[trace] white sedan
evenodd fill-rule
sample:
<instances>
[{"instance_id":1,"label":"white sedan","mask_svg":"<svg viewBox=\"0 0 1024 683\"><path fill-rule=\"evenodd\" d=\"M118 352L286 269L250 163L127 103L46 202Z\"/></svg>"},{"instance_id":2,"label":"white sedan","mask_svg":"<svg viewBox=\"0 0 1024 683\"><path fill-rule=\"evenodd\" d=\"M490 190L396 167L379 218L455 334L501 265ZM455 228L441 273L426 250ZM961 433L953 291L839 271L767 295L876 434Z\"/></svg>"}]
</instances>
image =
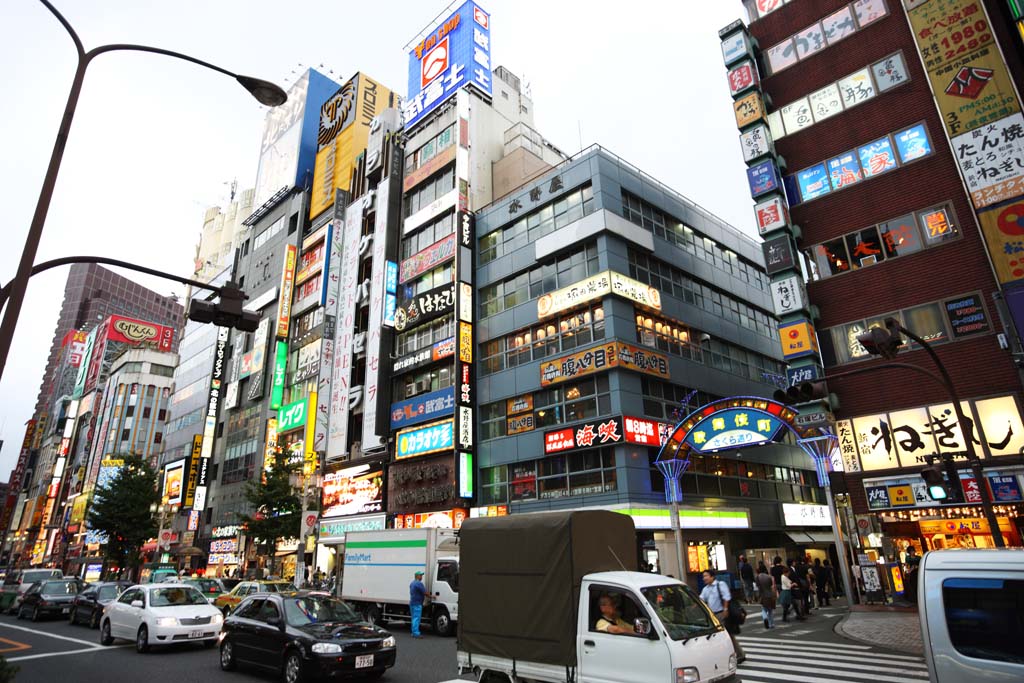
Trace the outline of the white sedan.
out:
<instances>
[{"instance_id":1,"label":"white sedan","mask_svg":"<svg viewBox=\"0 0 1024 683\"><path fill-rule=\"evenodd\" d=\"M195 587L178 583L159 583L132 586L124 591L117 599L105 607L100 625L100 643L109 646L116 637L135 641L137 652L146 652L151 646L187 642L202 642L207 648L217 644L223 621L223 615Z\"/></svg>"}]
</instances>

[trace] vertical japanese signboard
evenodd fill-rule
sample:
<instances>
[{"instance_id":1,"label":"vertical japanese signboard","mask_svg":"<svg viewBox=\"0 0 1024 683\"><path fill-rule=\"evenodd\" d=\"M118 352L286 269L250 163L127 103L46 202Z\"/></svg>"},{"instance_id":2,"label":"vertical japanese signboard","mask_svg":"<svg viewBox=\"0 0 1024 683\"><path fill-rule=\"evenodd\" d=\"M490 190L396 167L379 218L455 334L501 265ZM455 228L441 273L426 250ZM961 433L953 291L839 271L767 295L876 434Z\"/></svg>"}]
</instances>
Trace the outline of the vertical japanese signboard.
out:
<instances>
[{"instance_id":1,"label":"vertical japanese signboard","mask_svg":"<svg viewBox=\"0 0 1024 683\"><path fill-rule=\"evenodd\" d=\"M294 281L297 249L295 245L290 244L285 247L277 316L277 338L287 338L289 329Z\"/></svg>"},{"instance_id":2,"label":"vertical japanese signboard","mask_svg":"<svg viewBox=\"0 0 1024 683\"><path fill-rule=\"evenodd\" d=\"M317 387L318 401L315 422L314 449L322 454L326 449L329 426L330 401L332 397L331 386L335 360L335 341L338 304L341 277L344 217L350 195L339 190L335 194L335 200L332 221L328 229L328 240L325 245L328 254L325 266L324 285L322 291L321 304L324 308L324 319L321 346L321 360Z\"/></svg>"},{"instance_id":3,"label":"vertical japanese signboard","mask_svg":"<svg viewBox=\"0 0 1024 683\"><path fill-rule=\"evenodd\" d=\"M474 446L473 429L473 400L474 388L472 303L473 289L472 249L475 242L475 222L473 214L461 210L457 215L458 243L456 265L457 327L457 352L455 357L456 401L456 453L459 496L472 498L473 492L471 450Z\"/></svg>"},{"instance_id":4,"label":"vertical japanese signboard","mask_svg":"<svg viewBox=\"0 0 1024 683\"><path fill-rule=\"evenodd\" d=\"M217 421L222 395L222 386L225 370L225 351L229 335L229 327L219 327L211 376L207 407L201 445L196 488L194 494L193 511L201 514L205 507Z\"/></svg>"},{"instance_id":5,"label":"vertical japanese signboard","mask_svg":"<svg viewBox=\"0 0 1024 683\"><path fill-rule=\"evenodd\" d=\"M386 178L377 188L376 210L373 237L370 289L370 302L367 332L366 369L364 387L362 425L362 449L367 450L379 448L383 443L377 427L377 400L381 358L381 347L384 311L386 255L388 215L389 186Z\"/></svg>"}]
</instances>

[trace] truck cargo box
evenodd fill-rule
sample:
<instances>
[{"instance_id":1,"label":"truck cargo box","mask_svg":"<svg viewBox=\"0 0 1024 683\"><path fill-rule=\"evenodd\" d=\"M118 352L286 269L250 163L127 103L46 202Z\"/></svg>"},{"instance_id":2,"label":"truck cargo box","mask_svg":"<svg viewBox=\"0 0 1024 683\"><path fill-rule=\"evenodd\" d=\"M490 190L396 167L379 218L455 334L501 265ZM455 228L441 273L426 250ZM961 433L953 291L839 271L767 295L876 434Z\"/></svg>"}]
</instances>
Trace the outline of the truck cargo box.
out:
<instances>
[{"instance_id":1,"label":"truck cargo box","mask_svg":"<svg viewBox=\"0 0 1024 683\"><path fill-rule=\"evenodd\" d=\"M598 571L637 570L635 527L629 516L613 512L596 510L528 514L465 520L460 531L461 564L460 615L458 626L459 650L471 653L566 666L576 666L577 606L583 576Z\"/></svg>"}]
</instances>

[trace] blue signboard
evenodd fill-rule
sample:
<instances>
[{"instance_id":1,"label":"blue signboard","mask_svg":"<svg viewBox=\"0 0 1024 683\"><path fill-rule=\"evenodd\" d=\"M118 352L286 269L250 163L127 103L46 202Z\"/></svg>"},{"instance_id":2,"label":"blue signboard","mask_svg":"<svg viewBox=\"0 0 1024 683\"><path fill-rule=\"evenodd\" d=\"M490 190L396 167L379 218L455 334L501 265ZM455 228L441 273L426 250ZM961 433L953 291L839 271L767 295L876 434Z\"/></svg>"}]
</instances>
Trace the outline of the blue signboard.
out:
<instances>
[{"instance_id":1,"label":"blue signboard","mask_svg":"<svg viewBox=\"0 0 1024 683\"><path fill-rule=\"evenodd\" d=\"M385 291L383 325L390 327L394 327L395 321L395 315L397 307L398 263L391 261L386 261L385 266Z\"/></svg>"},{"instance_id":2,"label":"blue signboard","mask_svg":"<svg viewBox=\"0 0 1024 683\"><path fill-rule=\"evenodd\" d=\"M988 477L993 500L996 502L1007 502L1020 501L1022 497L1021 489L1018 481L1016 475L1003 475L991 476Z\"/></svg>"},{"instance_id":3,"label":"blue signboard","mask_svg":"<svg viewBox=\"0 0 1024 683\"><path fill-rule=\"evenodd\" d=\"M783 181L787 202L790 208L798 205L802 202L800 195L795 174L791 174L784 177Z\"/></svg>"},{"instance_id":4,"label":"blue signboard","mask_svg":"<svg viewBox=\"0 0 1024 683\"><path fill-rule=\"evenodd\" d=\"M400 459L424 455L453 448L454 420L450 419L441 422L400 432L397 436L396 459Z\"/></svg>"},{"instance_id":5,"label":"blue signboard","mask_svg":"<svg viewBox=\"0 0 1024 683\"><path fill-rule=\"evenodd\" d=\"M896 159L890 140L887 136L858 148L858 152L864 177L869 178L886 172L896 168Z\"/></svg>"},{"instance_id":6,"label":"blue signboard","mask_svg":"<svg viewBox=\"0 0 1024 683\"><path fill-rule=\"evenodd\" d=\"M422 394L411 399L391 404L391 427L395 429L402 428L423 422L454 414L454 387Z\"/></svg>"},{"instance_id":7,"label":"blue signboard","mask_svg":"<svg viewBox=\"0 0 1024 683\"><path fill-rule=\"evenodd\" d=\"M807 201L828 194L831 190L827 171L824 162L797 172L797 182L802 201Z\"/></svg>"},{"instance_id":8,"label":"blue signboard","mask_svg":"<svg viewBox=\"0 0 1024 683\"><path fill-rule=\"evenodd\" d=\"M732 408L715 412L699 422L690 429L685 440L696 452L706 452L755 445L771 441L783 427L783 422L776 417L767 413L746 408Z\"/></svg>"},{"instance_id":9,"label":"blue signboard","mask_svg":"<svg viewBox=\"0 0 1024 683\"><path fill-rule=\"evenodd\" d=\"M896 145L900 160L903 163L932 154L932 149L923 123L900 132L894 135Z\"/></svg>"},{"instance_id":10,"label":"blue signboard","mask_svg":"<svg viewBox=\"0 0 1024 683\"><path fill-rule=\"evenodd\" d=\"M828 162L828 167L832 188L837 190L854 184L862 180L860 165L856 152L852 151L831 159Z\"/></svg>"},{"instance_id":11,"label":"blue signboard","mask_svg":"<svg viewBox=\"0 0 1024 683\"><path fill-rule=\"evenodd\" d=\"M404 124L407 130L464 86L472 85L489 96L492 92L491 77L489 15L473 2L469 0L439 25L409 52L409 91L403 107Z\"/></svg>"},{"instance_id":12,"label":"blue signboard","mask_svg":"<svg viewBox=\"0 0 1024 683\"><path fill-rule=\"evenodd\" d=\"M821 377L819 365L806 365L795 368L788 368L786 372L787 382L788 386L794 386L801 383L816 380Z\"/></svg>"},{"instance_id":13,"label":"blue signboard","mask_svg":"<svg viewBox=\"0 0 1024 683\"><path fill-rule=\"evenodd\" d=\"M751 196L755 198L779 188L779 177L773 161L769 160L765 160L748 168L747 173Z\"/></svg>"}]
</instances>

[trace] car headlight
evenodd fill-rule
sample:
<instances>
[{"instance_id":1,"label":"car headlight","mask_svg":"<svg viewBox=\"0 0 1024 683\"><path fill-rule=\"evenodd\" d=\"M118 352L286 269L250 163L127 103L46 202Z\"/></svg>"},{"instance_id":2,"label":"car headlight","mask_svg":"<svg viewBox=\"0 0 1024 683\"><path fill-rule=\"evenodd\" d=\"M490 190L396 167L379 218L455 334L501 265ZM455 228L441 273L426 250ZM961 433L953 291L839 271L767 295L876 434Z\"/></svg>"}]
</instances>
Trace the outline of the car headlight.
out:
<instances>
[{"instance_id":1,"label":"car headlight","mask_svg":"<svg viewBox=\"0 0 1024 683\"><path fill-rule=\"evenodd\" d=\"M156 626L163 627L178 626L178 619L173 617L158 617L155 622Z\"/></svg>"},{"instance_id":2,"label":"car headlight","mask_svg":"<svg viewBox=\"0 0 1024 683\"><path fill-rule=\"evenodd\" d=\"M697 683L699 680L699 673L696 667L687 667L683 668L677 668L675 671L676 675L675 679L676 683Z\"/></svg>"},{"instance_id":3,"label":"car headlight","mask_svg":"<svg viewBox=\"0 0 1024 683\"><path fill-rule=\"evenodd\" d=\"M395 647L396 641L393 636L387 636L382 642L382 647L386 648L391 647Z\"/></svg>"},{"instance_id":4,"label":"car headlight","mask_svg":"<svg viewBox=\"0 0 1024 683\"><path fill-rule=\"evenodd\" d=\"M224 616L219 612L211 617L211 624L221 624L224 620Z\"/></svg>"},{"instance_id":5,"label":"car headlight","mask_svg":"<svg viewBox=\"0 0 1024 683\"><path fill-rule=\"evenodd\" d=\"M341 646L335 643L315 643L312 647L312 652L316 654L334 654L342 652Z\"/></svg>"}]
</instances>

